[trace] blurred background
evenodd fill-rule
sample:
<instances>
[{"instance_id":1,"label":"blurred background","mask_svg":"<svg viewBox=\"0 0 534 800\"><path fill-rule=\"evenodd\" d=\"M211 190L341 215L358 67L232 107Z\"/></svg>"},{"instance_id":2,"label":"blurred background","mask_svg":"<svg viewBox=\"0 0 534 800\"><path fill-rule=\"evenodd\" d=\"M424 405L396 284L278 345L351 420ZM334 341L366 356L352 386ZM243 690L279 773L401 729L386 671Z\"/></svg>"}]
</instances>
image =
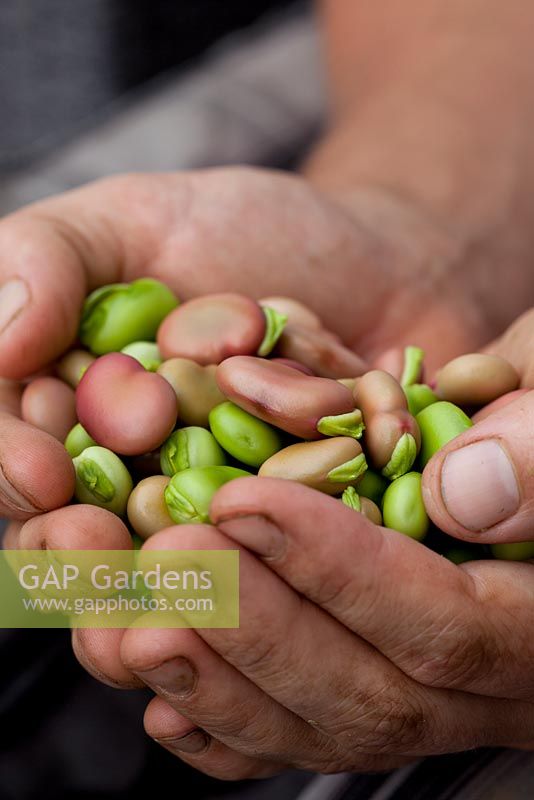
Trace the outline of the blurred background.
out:
<instances>
[{"instance_id":1,"label":"blurred background","mask_svg":"<svg viewBox=\"0 0 534 800\"><path fill-rule=\"evenodd\" d=\"M167 170L236 163L289 166L298 158L321 126L324 104L318 42L310 3L275 0L181 0L86 0L82 3L54 0L45 3L0 0L0 96L3 120L0 129L0 210L4 213L24 203L107 174L129 170Z\"/></svg>"},{"instance_id":2,"label":"blurred background","mask_svg":"<svg viewBox=\"0 0 534 800\"><path fill-rule=\"evenodd\" d=\"M112 173L135 170L175 170L239 163L291 168L296 165L322 126L325 109L319 44L310 3L275 0L95 0L0 0L0 213L4 214L26 203ZM148 740L142 729L142 716L147 697L143 692L122 692L100 685L84 673L72 656L69 637L64 631L0 631L0 798L10 800L77 798L133 798L173 787L173 793L207 799L223 796L231 800L251 792L255 800L290 797L308 778L297 773L284 780L238 787L212 781L192 772Z\"/></svg>"}]
</instances>

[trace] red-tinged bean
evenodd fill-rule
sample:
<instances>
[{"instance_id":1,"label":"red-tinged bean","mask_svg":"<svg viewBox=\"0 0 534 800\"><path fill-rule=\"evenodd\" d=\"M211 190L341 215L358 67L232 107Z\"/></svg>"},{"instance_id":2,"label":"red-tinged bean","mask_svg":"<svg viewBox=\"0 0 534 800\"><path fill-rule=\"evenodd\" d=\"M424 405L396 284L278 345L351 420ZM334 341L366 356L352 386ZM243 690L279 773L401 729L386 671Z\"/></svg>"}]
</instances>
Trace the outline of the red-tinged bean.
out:
<instances>
[{"instance_id":1,"label":"red-tinged bean","mask_svg":"<svg viewBox=\"0 0 534 800\"><path fill-rule=\"evenodd\" d=\"M88 369L77 388L76 397L78 419L91 437L100 445L122 455L138 455L156 450L171 433L175 425L177 417L177 402L175 393L169 383L160 375L146 371L135 359L120 353L111 353L100 358Z\"/></svg>"},{"instance_id":2,"label":"red-tinged bean","mask_svg":"<svg viewBox=\"0 0 534 800\"><path fill-rule=\"evenodd\" d=\"M352 438L338 437L316 441L301 442L282 449L263 463L258 473L260 477L269 477L295 481L330 495L338 495L350 485L354 485L362 476L367 468L366 460L359 443Z\"/></svg>"},{"instance_id":3,"label":"red-tinged bean","mask_svg":"<svg viewBox=\"0 0 534 800\"><path fill-rule=\"evenodd\" d=\"M276 349L277 354L282 357L301 362L311 369L317 376L334 379L360 376L367 368L365 362L355 353L322 332L288 324L281 336Z\"/></svg>"},{"instance_id":4,"label":"red-tinged bean","mask_svg":"<svg viewBox=\"0 0 534 800\"><path fill-rule=\"evenodd\" d=\"M254 300L239 294L226 293L209 295L193 299L183 304L166 317L158 330L158 345L164 359L178 357L190 359L202 365L217 364L231 356L256 354L266 333L266 321L262 308Z\"/></svg>"},{"instance_id":5,"label":"red-tinged bean","mask_svg":"<svg viewBox=\"0 0 534 800\"><path fill-rule=\"evenodd\" d=\"M385 371L379 370L372 370L357 379L354 387L353 394L356 405L362 412L366 426L375 414L383 412L390 412L398 410L407 410L408 406L406 396L398 381Z\"/></svg>"},{"instance_id":6,"label":"red-tinged bean","mask_svg":"<svg viewBox=\"0 0 534 800\"><path fill-rule=\"evenodd\" d=\"M373 466L382 471L385 476L394 479L409 471L420 448L421 440L418 426L414 418L406 411L401 410L390 412L380 412L372 416L371 420L366 423L365 438L365 448Z\"/></svg>"},{"instance_id":7,"label":"red-tinged bean","mask_svg":"<svg viewBox=\"0 0 534 800\"><path fill-rule=\"evenodd\" d=\"M63 443L68 433L77 422L75 396L74 390L61 380L51 377L42 377L34 380L26 387L23 393L21 406L22 418L27 422L48 433Z\"/></svg>"},{"instance_id":8,"label":"red-tinged bean","mask_svg":"<svg viewBox=\"0 0 534 800\"><path fill-rule=\"evenodd\" d=\"M221 391L229 400L260 419L303 439L321 439L317 426L323 417L347 414L355 410L351 393L337 381L304 375L289 367L259 358L240 356L225 360L217 369L217 382Z\"/></svg>"},{"instance_id":9,"label":"red-tinged bean","mask_svg":"<svg viewBox=\"0 0 534 800\"><path fill-rule=\"evenodd\" d=\"M310 368L303 364L297 361L291 359L275 357L270 360L274 363L278 363L297 370L302 373L310 376L314 376L314 372Z\"/></svg>"},{"instance_id":10,"label":"red-tinged bean","mask_svg":"<svg viewBox=\"0 0 534 800\"><path fill-rule=\"evenodd\" d=\"M521 379L514 367L505 359L495 355L475 353L461 356L446 364L439 372L436 379L436 393L438 397L459 406L472 406L485 405L518 388Z\"/></svg>"},{"instance_id":11,"label":"red-tinged bean","mask_svg":"<svg viewBox=\"0 0 534 800\"><path fill-rule=\"evenodd\" d=\"M261 306L271 308L287 317L290 324L296 324L301 327L313 330L322 330L323 326L322 322L318 315L299 301L292 298L280 296L265 297L258 301Z\"/></svg>"},{"instance_id":12,"label":"red-tinged bean","mask_svg":"<svg viewBox=\"0 0 534 800\"><path fill-rule=\"evenodd\" d=\"M84 373L95 360L94 356L86 350L76 349L70 351L61 358L57 363L55 367L55 371L58 377L75 389L78 385Z\"/></svg>"},{"instance_id":13,"label":"red-tinged bean","mask_svg":"<svg viewBox=\"0 0 534 800\"><path fill-rule=\"evenodd\" d=\"M472 416L472 420L475 424L482 421L492 414L503 409L505 407L510 403L532 390L525 388L523 389L517 389L507 393L496 400L485 406L478 411Z\"/></svg>"}]
</instances>

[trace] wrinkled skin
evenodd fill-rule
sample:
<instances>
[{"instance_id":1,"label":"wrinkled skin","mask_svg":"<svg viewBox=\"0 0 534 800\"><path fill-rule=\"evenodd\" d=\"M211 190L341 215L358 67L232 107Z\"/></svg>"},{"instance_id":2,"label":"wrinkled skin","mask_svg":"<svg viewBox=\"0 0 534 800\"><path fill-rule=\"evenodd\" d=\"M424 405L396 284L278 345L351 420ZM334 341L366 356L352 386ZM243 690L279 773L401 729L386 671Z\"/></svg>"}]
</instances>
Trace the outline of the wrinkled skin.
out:
<instances>
[{"instance_id":1,"label":"wrinkled skin","mask_svg":"<svg viewBox=\"0 0 534 800\"><path fill-rule=\"evenodd\" d=\"M305 178L245 169L115 178L26 209L0 222L0 285L7 286L0 304L0 375L24 378L55 360L75 339L80 307L89 288L148 274L164 279L183 299L209 292L240 291L252 297L287 294L304 302L349 346L371 363L386 349L419 343L427 349L429 374L456 355L475 350L495 336L533 302L534 190L532 119L534 74L531 68L531 2L491 0L444 4L431 0L395 1L388 16L377 3L325 0L326 24L334 114L332 126L308 163ZM382 769L427 753L488 744L525 744L532 738L532 582L529 565L475 564L457 568L404 537L382 533L339 502L290 483L256 480L228 485L217 498L214 518L224 533L204 529L206 545L243 545L244 616L237 632L134 632L76 633L73 646L83 665L113 685L151 685L158 693L144 719L149 733L190 764L220 778L264 776L290 763L322 771ZM57 477L54 450L35 452L42 440L31 426L9 420L0 440L0 463L23 496L41 497ZM151 669L178 656L188 657L199 677L189 693L162 692ZM264 520L268 515L285 536L286 550L270 561L251 555L276 538ZM77 508L66 526L48 515L48 527L68 545L86 511ZM517 435L514 457L528 493L532 447ZM187 531L174 530L159 544L188 547ZM196 734L197 753L180 749L180 737ZM106 524L92 526L93 534L105 539ZM22 454L34 454L17 470ZM516 364L527 387L528 372Z\"/></svg>"}]
</instances>

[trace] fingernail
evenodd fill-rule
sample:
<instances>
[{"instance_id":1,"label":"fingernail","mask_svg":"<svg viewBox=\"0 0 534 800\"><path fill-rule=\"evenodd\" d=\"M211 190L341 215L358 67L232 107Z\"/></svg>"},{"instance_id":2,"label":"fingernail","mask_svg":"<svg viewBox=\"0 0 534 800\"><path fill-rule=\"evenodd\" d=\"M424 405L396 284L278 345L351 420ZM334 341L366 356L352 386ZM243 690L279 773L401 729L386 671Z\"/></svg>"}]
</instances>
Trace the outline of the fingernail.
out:
<instances>
[{"instance_id":1,"label":"fingernail","mask_svg":"<svg viewBox=\"0 0 534 800\"><path fill-rule=\"evenodd\" d=\"M139 678L157 692L173 695L175 697L186 697L193 691L197 682L198 674L196 670L189 660L183 657L179 657L165 662L150 670L144 671L134 671Z\"/></svg>"},{"instance_id":2,"label":"fingernail","mask_svg":"<svg viewBox=\"0 0 534 800\"><path fill-rule=\"evenodd\" d=\"M0 463L0 502L11 510L26 513L37 513L43 510L37 508L16 489L8 479Z\"/></svg>"},{"instance_id":3,"label":"fingernail","mask_svg":"<svg viewBox=\"0 0 534 800\"><path fill-rule=\"evenodd\" d=\"M177 750L185 753L194 754L200 753L207 749L211 740L208 734L200 730L195 730L188 734L179 738L167 739L158 739L157 741L173 750Z\"/></svg>"},{"instance_id":4,"label":"fingernail","mask_svg":"<svg viewBox=\"0 0 534 800\"><path fill-rule=\"evenodd\" d=\"M469 445L451 453L445 458L441 475L441 491L443 501L450 515L463 527L474 532L483 531L507 519L517 511L520 503L520 492L513 464L503 447L496 440L486 440Z\"/></svg>"},{"instance_id":5,"label":"fingernail","mask_svg":"<svg viewBox=\"0 0 534 800\"><path fill-rule=\"evenodd\" d=\"M28 303L30 295L27 285L22 279L14 278L0 286L0 333L4 332L8 326L21 312Z\"/></svg>"},{"instance_id":6,"label":"fingernail","mask_svg":"<svg viewBox=\"0 0 534 800\"><path fill-rule=\"evenodd\" d=\"M285 537L279 528L269 520L260 515L250 515L218 521L217 527L224 533L243 545L248 549L266 559L274 559L281 556L285 547Z\"/></svg>"}]
</instances>

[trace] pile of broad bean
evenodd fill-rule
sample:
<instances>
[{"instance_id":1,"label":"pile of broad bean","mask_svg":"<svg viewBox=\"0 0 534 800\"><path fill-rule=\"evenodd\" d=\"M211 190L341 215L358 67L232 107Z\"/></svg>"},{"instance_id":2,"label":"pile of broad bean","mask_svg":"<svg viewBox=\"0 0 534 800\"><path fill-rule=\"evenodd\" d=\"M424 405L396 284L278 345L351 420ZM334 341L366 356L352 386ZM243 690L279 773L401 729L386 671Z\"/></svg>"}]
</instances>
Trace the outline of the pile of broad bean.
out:
<instances>
[{"instance_id":1,"label":"pile of broad bean","mask_svg":"<svg viewBox=\"0 0 534 800\"><path fill-rule=\"evenodd\" d=\"M425 509L421 489L421 471L438 450L473 424L468 414L517 389L520 380L513 366L499 357L480 354L463 355L444 366L431 386L424 382L423 352L417 347L405 347L397 378L382 370L367 371L364 362L323 326L316 314L295 300L275 296L258 302L234 293L208 295L182 303L164 284L149 278L98 288L85 301L77 346L58 361L52 374L40 376L27 385L22 400L22 418L63 441L76 469L76 501L97 505L126 519L134 535L144 539L172 524L209 522L209 506L214 493L226 482L250 474L296 481L335 497L376 524L397 530L426 543L457 561L490 554L458 545L432 526Z\"/></svg>"}]
</instances>

